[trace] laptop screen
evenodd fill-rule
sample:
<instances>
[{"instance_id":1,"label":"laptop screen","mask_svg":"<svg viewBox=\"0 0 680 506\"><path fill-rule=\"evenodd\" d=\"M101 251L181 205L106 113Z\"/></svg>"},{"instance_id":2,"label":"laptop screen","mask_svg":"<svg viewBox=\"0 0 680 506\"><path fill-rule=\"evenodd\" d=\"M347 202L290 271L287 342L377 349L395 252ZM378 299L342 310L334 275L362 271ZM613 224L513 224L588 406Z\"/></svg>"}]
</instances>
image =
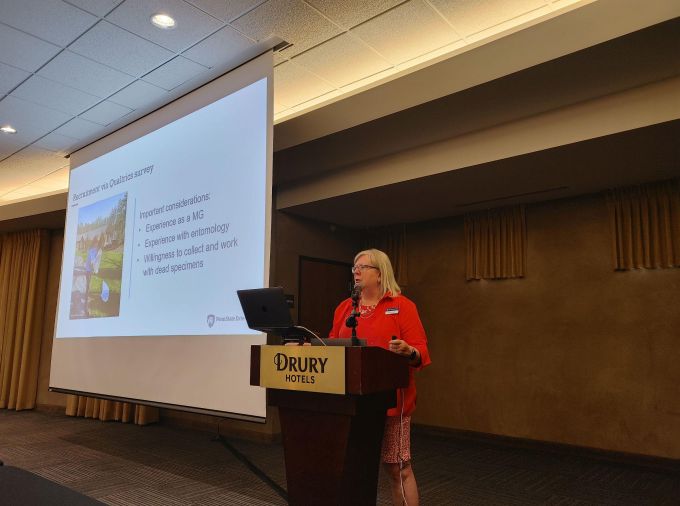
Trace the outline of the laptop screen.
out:
<instances>
[{"instance_id":1,"label":"laptop screen","mask_svg":"<svg viewBox=\"0 0 680 506\"><path fill-rule=\"evenodd\" d=\"M277 333L277 330L288 329L294 325L282 286L281 287L239 290L237 292L247 323L250 328L264 332Z\"/></svg>"}]
</instances>

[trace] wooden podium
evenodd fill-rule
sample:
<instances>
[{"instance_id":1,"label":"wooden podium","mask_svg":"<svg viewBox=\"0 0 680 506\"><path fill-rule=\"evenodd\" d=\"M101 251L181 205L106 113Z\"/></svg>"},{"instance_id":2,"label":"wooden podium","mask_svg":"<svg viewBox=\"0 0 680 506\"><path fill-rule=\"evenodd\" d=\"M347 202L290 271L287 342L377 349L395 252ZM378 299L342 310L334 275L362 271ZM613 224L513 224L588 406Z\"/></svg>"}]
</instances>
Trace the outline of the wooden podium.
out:
<instances>
[{"instance_id":1,"label":"wooden podium","mask_svg":"<svg viewBox=\"0 0 680 506\"><path fill-rule=\"evenodd\" d=\"M251 346L251 385L268 386L268 404L279 408L285 459L289 504L302 506L325 505L376 505L381 446L387 409L396 405L396 389L408 386L408 359L378 347L265 346ZM325 376L335 374L331 384Z\"/></svg>"}]
</instances>

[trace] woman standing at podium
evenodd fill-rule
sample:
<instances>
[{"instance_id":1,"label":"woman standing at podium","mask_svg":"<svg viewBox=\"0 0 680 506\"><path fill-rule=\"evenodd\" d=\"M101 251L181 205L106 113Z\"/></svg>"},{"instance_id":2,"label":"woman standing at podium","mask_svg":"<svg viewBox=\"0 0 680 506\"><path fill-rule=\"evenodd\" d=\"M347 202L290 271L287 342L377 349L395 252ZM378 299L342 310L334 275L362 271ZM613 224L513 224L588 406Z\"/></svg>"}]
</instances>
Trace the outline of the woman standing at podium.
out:
<instances>
[{"instance_id":1,"label":"woman standing at podium","mask_svg":"<svg viewBox=\"0 0 680 506\"><path fill-rule=\"evenodd\" d=\"M409 386L397 391L397 406L388 410L382 447L382 462L390 478L393 504L418 506L418 489L411 464L410 445L410 420L416 404L416 392L414 371L431 364L424 330L414 303L403 295L396 281L390 260L384 252L376 249L370 249L357 253L352 270L355 286L360 288L359 314L357 336L362 339L366 339L369 346L378 346L409 358ZM346 321L352 312L352 299L348 298L339 304L335 311L332 329L329 338L351 338L351 329L346 326Z\"/></svg>"}]
</instances>

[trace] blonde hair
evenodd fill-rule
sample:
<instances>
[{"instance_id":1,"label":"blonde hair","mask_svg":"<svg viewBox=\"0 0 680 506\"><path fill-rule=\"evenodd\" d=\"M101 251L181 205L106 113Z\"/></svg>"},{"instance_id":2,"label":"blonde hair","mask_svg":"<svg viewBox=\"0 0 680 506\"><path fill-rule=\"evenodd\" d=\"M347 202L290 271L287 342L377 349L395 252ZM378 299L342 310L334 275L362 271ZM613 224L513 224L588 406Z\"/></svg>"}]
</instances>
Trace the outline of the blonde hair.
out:
<instances>
[{"instance_id":1,"label":"blonde hair","mask_svg":"<svg viewBox=\"0 0 680 506\"><path fill-rule=\"evenodd\" d=\"M396 296L400 294L401 290L396 280L390 259L385 253L377 249L367 249L356 254L354 258L354 264L362 256L366 255L374 267L378 268L381 274L381 285L380 283L381 292L380 296L381 298L388 294L392 296Z\"/></svg>"}]
</instances>

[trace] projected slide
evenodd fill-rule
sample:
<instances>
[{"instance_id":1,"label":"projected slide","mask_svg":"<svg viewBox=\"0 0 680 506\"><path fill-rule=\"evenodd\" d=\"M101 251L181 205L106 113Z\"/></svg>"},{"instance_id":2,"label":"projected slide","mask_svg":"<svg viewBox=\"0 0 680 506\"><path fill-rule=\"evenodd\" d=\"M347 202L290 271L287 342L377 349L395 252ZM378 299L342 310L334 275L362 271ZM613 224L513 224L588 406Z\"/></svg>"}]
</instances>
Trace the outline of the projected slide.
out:
<instances>
[{"instance_id":1,"label":"projected slide","mask_svg":"<svg viewBox=\"0 0 680 506\"><path fill-rule=\"evenodd\" d=\"M237 289L265 286L265 215L267 194L267 81L262 79L238 91L106 154L74 169L71 174L62 278L56 338L111 336L197 335L250 334L235 293Z\"/></svg>"}]
</instances>

